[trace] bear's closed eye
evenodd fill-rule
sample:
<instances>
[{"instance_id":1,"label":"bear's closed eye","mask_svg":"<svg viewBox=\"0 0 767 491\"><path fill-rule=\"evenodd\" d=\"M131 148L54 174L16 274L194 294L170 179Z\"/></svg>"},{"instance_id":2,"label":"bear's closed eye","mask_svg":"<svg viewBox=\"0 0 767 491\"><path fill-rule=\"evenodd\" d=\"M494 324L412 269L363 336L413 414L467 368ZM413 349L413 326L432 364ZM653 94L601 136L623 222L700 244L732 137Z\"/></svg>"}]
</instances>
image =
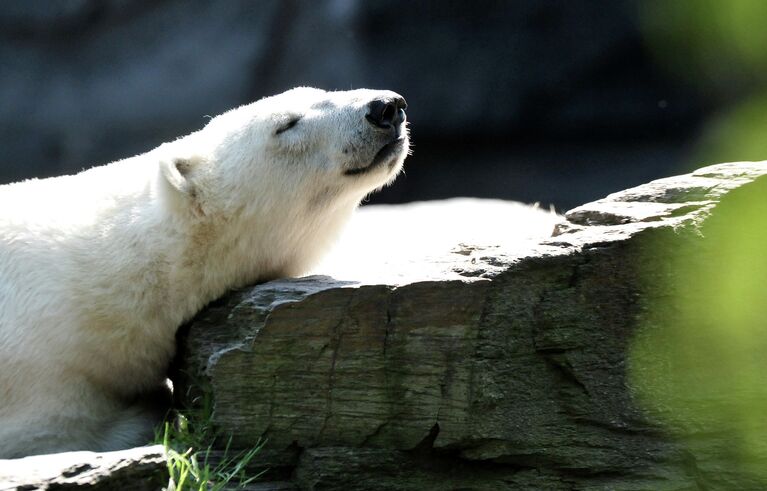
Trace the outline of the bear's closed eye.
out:
<instances>
[{"instance_id":1,"label":"bear's closed eye","mask_svg":"<svg viewBox=\"0 0 767 491\"><path fill-rule=\"evenodd\" d=\"M301 117L300 116L296 116L292 118L291 118L288 122L278 129L276 130L275 135L281 134L282 133L292 128L300 121Z\"/></svg>"}]
</instances>

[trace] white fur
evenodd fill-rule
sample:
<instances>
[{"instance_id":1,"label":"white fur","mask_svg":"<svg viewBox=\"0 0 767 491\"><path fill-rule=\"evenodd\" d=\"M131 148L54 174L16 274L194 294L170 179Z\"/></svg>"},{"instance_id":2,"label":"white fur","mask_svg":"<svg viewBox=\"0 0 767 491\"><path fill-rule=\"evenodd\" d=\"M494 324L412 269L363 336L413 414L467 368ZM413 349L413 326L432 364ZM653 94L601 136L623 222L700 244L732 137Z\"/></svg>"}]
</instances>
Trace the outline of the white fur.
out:
<instances>
[{"instance_id":1,"label":"white fur","mask_svg":"<svg viewBox=\"0 0 767 491\"><path fill-rule=\"evenodd\" d=\"M70 176L0 186L0 458L67 450L112 450L145 443L151 436L154 414L136 401L161 383L175 348L175 330L208 303L231 288L276 277L301 274L319 258L364 196L395 178L409 148L405 130L401 151L388 162L360 175L345 175L342 171L366 166L387 141L383 132L365 121L366 105L376 97L396 97L395 93L365 90L337 92L300 88L229 111L211 120L203 129L144 154ZM292 129L275 134L294 115L302 118Z\"/></svg>"}]
</instances>

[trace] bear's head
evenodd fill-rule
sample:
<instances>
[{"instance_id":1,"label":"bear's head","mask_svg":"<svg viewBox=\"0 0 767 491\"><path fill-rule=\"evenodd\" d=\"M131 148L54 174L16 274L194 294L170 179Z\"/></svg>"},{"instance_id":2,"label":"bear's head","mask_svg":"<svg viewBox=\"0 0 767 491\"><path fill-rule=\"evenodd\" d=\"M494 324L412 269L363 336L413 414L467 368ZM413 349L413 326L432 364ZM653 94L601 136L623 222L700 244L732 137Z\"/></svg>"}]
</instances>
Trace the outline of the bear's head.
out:
<instances>
[{"instance_id":1,"label":"bear's head","mask_svg":"<svg viewBox=\"0 0 767 491\"><path fill-rule=\"evenodd\" d=\"M391 182L400 170L409 150L405 100L395 92L364 89L332 92L302 87L237 108L215 117L201 130L168 145L161 164L162 176L181 200L181 205L194 210L197 215L218 214L279 212L287 214L306 213L306 208L356 205L367 194Z\"/></svg>"}]
</instances>

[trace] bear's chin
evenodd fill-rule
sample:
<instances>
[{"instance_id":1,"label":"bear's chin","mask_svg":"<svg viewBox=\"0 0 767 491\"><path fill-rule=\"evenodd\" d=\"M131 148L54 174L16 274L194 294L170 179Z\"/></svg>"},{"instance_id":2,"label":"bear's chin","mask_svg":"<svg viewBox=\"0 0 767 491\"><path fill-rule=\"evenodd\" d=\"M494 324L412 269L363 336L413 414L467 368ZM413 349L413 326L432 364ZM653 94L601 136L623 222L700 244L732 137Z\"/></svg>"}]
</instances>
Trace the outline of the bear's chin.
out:
<instances>
[{"instance_id":1,"label":"bear's chin","mask_svg":"<svg viewBox=\"0 0 767 491\"><path fill-rule=\"evenodd\" d=\"M365 166L345 170L343 175L350 176L356 176L370 173L376 170L386 168L387 174L393 171L396 166L398 161L402 159L407 150L407 138L400 137L385 144L376 154L370 163Z\"/></svg>"}]
</instances>

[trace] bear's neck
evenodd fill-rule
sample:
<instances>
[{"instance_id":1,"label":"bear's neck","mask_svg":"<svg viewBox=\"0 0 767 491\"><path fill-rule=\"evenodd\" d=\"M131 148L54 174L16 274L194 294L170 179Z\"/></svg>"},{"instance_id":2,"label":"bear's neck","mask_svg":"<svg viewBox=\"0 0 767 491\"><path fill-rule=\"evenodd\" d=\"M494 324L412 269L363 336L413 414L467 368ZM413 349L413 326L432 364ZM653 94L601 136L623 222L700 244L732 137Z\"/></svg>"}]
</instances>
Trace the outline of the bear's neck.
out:
<instances>
[{"instance_id":1,"label":"bear's neck","mask_svg":"<svg viewBox=\"0 0 767 491\"><path fill-rule=\"evenodd\" d=\"M351 195L338 200L321 209L305 209L292 202L276 208L280 211L266 210L255 213L230 215L225 218L213 216L183 220L167 215L167 229L174 231L163 255L169 259L168 284L173 294L175 322L181 323L188 320L208 303L222 296L229 290L277 278L297 276L306 273L333 244L356 208L362 196Z\"/></svg>"}]
</instances>

